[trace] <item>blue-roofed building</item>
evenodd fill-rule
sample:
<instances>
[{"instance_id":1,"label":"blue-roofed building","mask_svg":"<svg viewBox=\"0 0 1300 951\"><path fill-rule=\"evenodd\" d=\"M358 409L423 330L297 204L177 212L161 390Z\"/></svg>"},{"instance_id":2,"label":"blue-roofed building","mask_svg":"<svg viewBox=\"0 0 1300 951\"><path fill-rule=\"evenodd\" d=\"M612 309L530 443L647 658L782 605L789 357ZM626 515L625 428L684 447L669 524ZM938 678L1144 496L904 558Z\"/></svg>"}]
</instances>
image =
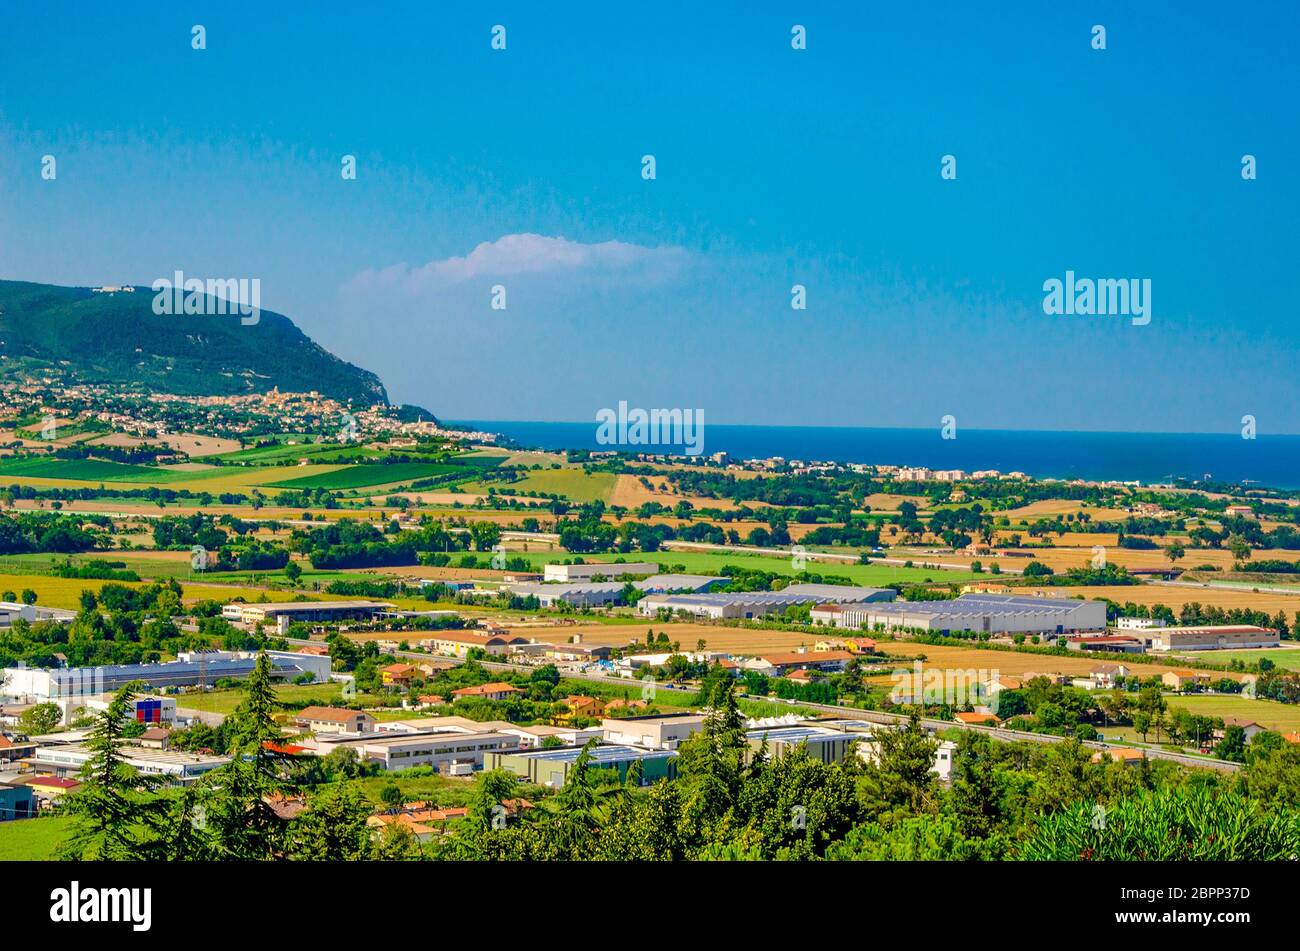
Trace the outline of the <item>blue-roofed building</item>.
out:
<instances>
[{"instance_id":1,"label":"blue-roofed building","mask_svg":"<svg viewBox=\"0 0 1300 951\"><path fill-rule=\"evenodd\" d=\"M0 821L27 818L37 815L37 803L32 789L25 785L12 786L5 784L0 784Z\"/></svg>"}]
</instances>

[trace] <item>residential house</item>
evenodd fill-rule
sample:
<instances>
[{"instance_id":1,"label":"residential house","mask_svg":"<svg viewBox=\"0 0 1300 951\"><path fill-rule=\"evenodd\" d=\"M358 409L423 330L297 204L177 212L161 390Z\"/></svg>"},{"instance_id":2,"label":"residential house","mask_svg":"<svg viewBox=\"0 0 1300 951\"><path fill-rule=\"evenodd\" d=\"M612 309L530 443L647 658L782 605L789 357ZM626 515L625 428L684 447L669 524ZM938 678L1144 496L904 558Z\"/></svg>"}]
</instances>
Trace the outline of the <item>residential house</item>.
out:
<instances>
[{"instance_id":1,"label":"residential house","mask_svg":"<svg viewBox=\"0 0 1300 951\"><path fill-rule=\"evenodd\" d=\"M1115 687L1120 680L1129 677L1130 669L1123 665L1109 664L1100 664L1092 667L1089 675L1095 689L1109 689Z\"/></svg>"},{"instance_id":2,"label":"residential house","mask_svg":"<svg viewBox=\"0 0 1300 951\"><path fill-rule=\"evenodd\" d=\"M1146 759L1145 753L1141 749L1125 748L1110 748L1105 750L1099 750L1092 755L1091 762L1100 763L1107 759L1118 762L1130 767L1138 765Z\"/></svg>"},{"instance_id":3,"label":"residential house","mask_svg":"<svg viewBox=\"0 0 1300 951\"><path fill-rule=\"evenodd\" d=\"M954 719L958 722L967 725L994 726L999 726L1002 721L995 715L991 713L971 712L955 712Z\"/></svg>"},{"instance_id":4,"label":"residential house","mask_svg":"<svg viewBox=\"0 0 1300 951\"><path fill-rule=\"evenodd\" d=\"M1189 688L1202 686L1209 683L1210 675L1205 672L1186 669L1165 671L1161 676L1162 684L1169 689L1183 692Z\"/></svg>"},{"instance_id":5,"label":"residential house","mask_svg":"<svg viewBox=\"0 0 1300 951\"><path fill-rule=\"evenodd\" d=\"M492 701L501 701L524 692L519 688L504 682L491 682L481 685L457 689L451 692L452 700L466 698L480 698Z\"/></svg>"},{"instance_id":6,"label":"residential house","mask_svg":"<svg viewBox=\"0 0 1300 951\"><path fill-rule=\"evenodd\" d=\"M317 706L309 706L300 711L295 718L295 724L315 733L363 734L373 731L376 720L371 714L361 711L340 708Z\"/></svg>"},{"instance_id":7,"label":"residential house","mask_svg":"<svg viewBox=\"0 0 1300 951\"><path fill-rule=\"evenodd\" d=\"M600 718L604 710L605 703L594 697L579 695L570 695L563 702L567 710L557 716L557 722L563 724L571 723L575 718Z\"/></svg>"},{"instance_id":8,"label":"residential house","mask_svg":"<svg viewBox=\"0 0 1300 951\"><path fill-rule=\"evenodd\" d=\"M1214 731L1214 739L1223 739L1227 729L1233 727L1239 727L1244 731L1246 744L1250 744L1259 733L1265 732L1267 728L1250 719L1232 716L1223 717L1224 729Z\"/></svg>"}]
</instances>

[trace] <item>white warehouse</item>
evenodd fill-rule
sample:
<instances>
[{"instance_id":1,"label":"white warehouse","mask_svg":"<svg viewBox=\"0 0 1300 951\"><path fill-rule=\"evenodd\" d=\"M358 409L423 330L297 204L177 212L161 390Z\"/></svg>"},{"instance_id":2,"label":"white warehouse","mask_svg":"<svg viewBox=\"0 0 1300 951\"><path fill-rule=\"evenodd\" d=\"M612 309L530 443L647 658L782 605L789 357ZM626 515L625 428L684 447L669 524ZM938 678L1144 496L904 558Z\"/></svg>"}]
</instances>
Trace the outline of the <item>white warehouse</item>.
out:
<instances>
[{"instance_id":1,"label":"white warehouse","mask_svg":"<svg viewBox=\"0 0 1300 951\"><path fill-rule=\"evenodd\" d=\"M1080 632L1105 631L1107 621L1105 601L992 594L968 594L953 600L925 601L863 606L843 611L840 624L845 627L873 629L913 628L931 632L972 631L992 634L1019 633L1044 635L1049 637Z\"/></svg>"}]
</instances>

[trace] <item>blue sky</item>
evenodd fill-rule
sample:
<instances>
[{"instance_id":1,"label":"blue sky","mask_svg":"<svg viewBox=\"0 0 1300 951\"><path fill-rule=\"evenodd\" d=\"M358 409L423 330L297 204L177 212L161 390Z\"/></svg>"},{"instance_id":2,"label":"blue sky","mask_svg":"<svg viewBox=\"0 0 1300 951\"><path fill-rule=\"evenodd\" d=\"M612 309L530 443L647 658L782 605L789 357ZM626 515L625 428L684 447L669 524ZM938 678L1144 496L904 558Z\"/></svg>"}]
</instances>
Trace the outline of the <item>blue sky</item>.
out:
<instances>
[{"instance_id":1,"label":"blue sky","mask_svg":"<svg viewBox=\"0 0 1300 951\"><path fill-rule=\"evenodd\" d=\"M602 406L699 407L711 422L935 427L946 413L972 428L1233 432L1250 413L1263 433L1300 432L1300 327L1293 313L1298 199L1294 4L1240 16L1215 3L1051 3L871 5L796 3L638 5L502 3L447 10L428 4L38 4L6 0L0 37L0 277L61 283L147 282L164 275L261 278L263 306L285 313L327 348L382 375L393 399L418 403L447 418L590 420ZM1122 317L1045 316L1042 283L1070 269L1082 277L1151 279L1152 323L1138 328ZM790 309L791 284L807 285L808 309ZM790 49L791 25L807 26L808 49ZM1244 153L1258 157L1258 180L1241 180ZM942 155L957 156L956 181L939 177ZM191 50L191 25L206 26L207 50ZM493 24L507 27L506 51L489 48ZM40 179L42 155L57 157L57 180ZM357 156L357 180L340 178L342 155ZM1092 25L1106 25L1107 50L1090 48ZM641 156L656 155L657 180L641 179ZM492 285L507 287L507 309L490 309Z\"/></svg>"}]
</instances>

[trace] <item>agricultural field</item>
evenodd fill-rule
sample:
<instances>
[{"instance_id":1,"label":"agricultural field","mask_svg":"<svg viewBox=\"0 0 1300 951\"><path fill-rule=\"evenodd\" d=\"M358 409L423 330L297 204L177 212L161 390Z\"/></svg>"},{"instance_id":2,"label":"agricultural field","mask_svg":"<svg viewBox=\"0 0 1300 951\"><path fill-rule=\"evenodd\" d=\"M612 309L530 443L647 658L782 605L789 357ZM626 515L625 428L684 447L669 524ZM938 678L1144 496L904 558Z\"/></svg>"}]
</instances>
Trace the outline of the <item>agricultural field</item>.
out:
<instances>
[{"instance_id":1,"label":"agricultural field","mask_svg":"<svg viewBox=\"0 0 1300 951\"><path fill-rule=\"evenodd\" d=\"M1280 732L1300 732L1300 705L1278 703L1274 701L1231 695L1191 694L1167 697L1168 709L1183 708L1194 714L1215 717L1237 717L1248 720L1253 720L1268 729Z\"/></svg>"},{"instance_id":2,"label":"agricultural field","mask_svg":"<svg viewBox=\"0 0 1300 951\"><path fill-rule=\"evenodd\" d=\"M333 468L307 476L273 482L262 482L269 488L300 490L324 489L331 490L342 490L401 483L460 472L472 475L472 470L467 471L465 467L442 463L415 462L417 463L361 464Z\"/></svg>"},{"instance_id":3,"label":"agricultural field","mask_svg":"<svg viewBox=\"0 0 1300 951\"><path fill-rule=\"evenodd\" d=\"M1116 663L1124 660L1101 660L1092 657L1034 653L984 648L926 644L898 641L881 643L878 649L892 656L907 658L923 655L925 669L933 667L948 670L981 670L1019 678L1028 673L1059 674L1084 678L1098 663ZM1181 668L1176 662L1168 664L1131 663L1132 671L1141 676L1150 676ZM1226 678L1241 679L1242 675L1225 673Z\"/></svg>"},{"instance_id":4,"label":"agricultural field","mask_svg":"<svg viewBox=\"0 0 1300 951\"><path fill-rule=\"evenodd\" d=\"M1279 647L1279 648L1209 651L1195 651L1170 655L1185 659L1209 661L1226 664L1235 660L1251 666L1262 659L1269 659L1279 668L1300 672L1300 648Z\"/></svg>"},{"instance_id":5,"label":"agricultural field","mask_svg":"<svg viewBox=\"0 0 1300 951\"><path fill-rule=\"evenodd\" d=\"M616 482L608 500L611 506L620 506L633 510L648 502L655 502L670 508L683 501L688 502L697 508L713 508L725 511L740 507L736 503L728 499L707 499L679 494L673 491L667 480L656 477L647 477L653 488L648 488L641 482L641 477L627 474L615 475Z\"/></svg>"},{"instance_id":6,"label":"agricultural field","mask_svg":"<svg viewBox=\"0 0 1300 951\"><path fill-rule=\"evenodd\" d=\"M635 552L624 555L610 554L588 554L581 557L588 563L613 563L620 559L626 562L652 562L661 566L682 565L687 574L716 574L726 565L789 576L798 574L789 555L771 556L740 552L686 551L673 549L647 553ZM805 569L811 573L843 577L858 585L879 587L894 582L961 582L989 576L968 572L916 567L911 568L875 563L864 565L848 562L821 562L809 561ZM546 564L572 560L575 556L562 552L525 552L511 550L510 557L524 558L537 572Z\"/></svg>"},{"instance_id":7,"label":"agricultural field","mask_svg":"<svg viewBox=\"0 0 1300 951\"><path fill-rule=\"evenodd\" d=\"M1197 602L1204 606L1216 606L1226 609L1243 608L1275 614L1280 610L1290 619L1295 612L1300 610L1300 595L1296 595L1162 584L1143 584L1128 586L1090 586L1037 589L1027 588L1025 592L1041 590L1050 595L1079 596L1086 598L1107 598L1120 604L1130 602L1150 607L1158 603L1169 607L1177 614L1185 603Z\"/></svg>"},{"instance_id":8,"label":"agricultural field","mask_svg":"<svg viewBox=\"0 0 1300 951\"><path fill-rule=\"evenodd\" d=\"M463 485L465 491L486 493L488 488L507 489L520 493L527 492L539 492L559 495L574 502L582 503L600 500L608 503L613 492L617 476L603 472L588 473L579 467L529 471L522 480L506 484L470 482Z\"/></svg>"},{"instance_id":9,"label":"agricultural field","mask_svg":"<svg viewBox=\"0 0 1300 951\"><path fill-rule=\"evenodd\" d=\"M46 575L0 574L0 590L11 590L18 592L28 587L36 592L40 606L77 610L80 605L80 592L88 590L96 593L106 584L121 584L130 587L142 587L146 582L112 582L88 579L65 579ZM181 578L183 590L182 601L187 604L205 600L226 602L240 598L250 602L261 600L273 600L264 589L235 584L207 583L191 583ZM312 597L318 600L347 600L339 596L313 592ZM283 592L274 592L274 599L289 600L290 594Z\"/></svg>"},{"instance_id":10,"label":"agricultural field","mask_svg":"<svg viewBox=\"0 0 1300 951\"><path fill-rule=\"evenodd\" d=\"M1048 499L1035 501L1019 507L991 512L995 519L1005 517L1013 523L1024 521L1032 522L1041 519L1049 519L1070 514L1088 514L1093 521L1123 521L1132 513L1120 508L1102 508L1091 506L1079 501L1062 499Z\"/></svg>"}]
</instances>

